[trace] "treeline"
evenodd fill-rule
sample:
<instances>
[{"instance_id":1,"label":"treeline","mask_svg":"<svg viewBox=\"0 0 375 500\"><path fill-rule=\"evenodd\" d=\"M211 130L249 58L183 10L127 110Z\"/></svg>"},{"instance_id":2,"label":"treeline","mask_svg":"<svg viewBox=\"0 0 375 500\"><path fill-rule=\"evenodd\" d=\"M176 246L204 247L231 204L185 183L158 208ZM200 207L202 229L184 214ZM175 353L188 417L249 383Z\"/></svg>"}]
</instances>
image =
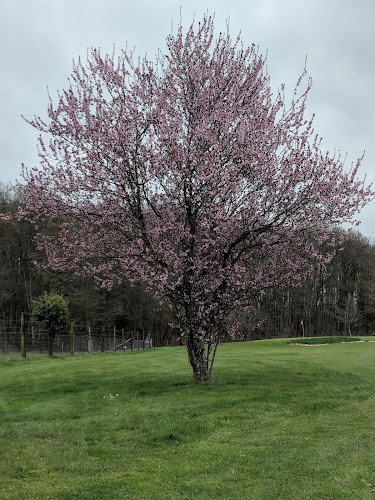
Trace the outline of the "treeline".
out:
<instances>
[{"instance_id":1,"label":"treeline","mask_svg":"<svg viewBox=\"0 0 375 500\"><path fill-rule=\"evenodd\" d=\"M0 221L0 321L10 326L18 323L22 311L31 317L32 301L45 291L62 294L68 301L72 319L82 325L90 325L94 328L103 329L116 327L127 332L143 332L152 336L156 345L165 345L178 342L179 334L169 326L173 321L172 313L146 294L144 284L132 286L126 282L110 290L98 289L93 278L87 277L83 278L67 273L58 273L36 266L34 262L43 262L43 256L36 248L33 238L35 234L31 223L13 219ZM242 338L253 339L287 336L347 335L356 334L371 335L375 330L375 246L357 232L352 239L346 241L326 269L316 269L314 273L301 287L281 290L271 289L265 291L254 312L242 315ZM0 184L0 213L15 212L20 203L16 191Z\"/></svg>"},{"instance_id":2,"label":"treeline","mask_svg":"<svg viewBox=\"0 0 375 500\"><path fill-rule=\"evenodd\" d=\"M335 257L325 268L316 269L312 275L299 287L281 290L271 289L264 293L255 314L244 315L243 326L243 333L250 332L253 326L253 338L266 338L283 336L292 337L304 335L312 336L349 335L355 334L364 335L375 335L375 246L358 232L352 234L351 238L344 241L337 249Z\"/></svg>"},{"instance_id":3,"label":"treeline","mask_svg":"<svg viewBox=\"0 0 375 500\"><path fill-rule=\"evenodd\" d=\"M176 331L169 326L173 321L170 311L158 303L146 294L144 285L138 284L131 286L126 282L110 290L98 289L92 277L79 277L68 273L54 272L37 265L43 263L43 255L36 247L34 240L35 232L33 226L25 221L18 221L14 218L10 220L0 220L0 323L11 327L18 324L22 311L28 319L32 316L32 301L44 292L61 294L67 299L72 320L81 327L90 325L96 331L112 331L114 326L120 331L124 330L129 333L150 335L153 339L154 345L166 345L177 340ZM0 213L15 213L21 202L16 191L0 184Z\"/></svg>"}]
</instances>

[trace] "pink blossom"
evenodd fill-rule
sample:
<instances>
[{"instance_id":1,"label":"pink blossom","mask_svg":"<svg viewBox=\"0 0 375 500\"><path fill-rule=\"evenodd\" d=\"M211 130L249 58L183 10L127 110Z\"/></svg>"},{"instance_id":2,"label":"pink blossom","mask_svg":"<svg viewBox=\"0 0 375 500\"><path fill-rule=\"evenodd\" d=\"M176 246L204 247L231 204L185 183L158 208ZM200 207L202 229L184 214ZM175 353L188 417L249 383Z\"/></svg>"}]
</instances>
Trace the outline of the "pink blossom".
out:
<instances>
[{"instance_id":1,"label":"pink blossom","mask_svg":"<svg viewBox=\"0 0 375 500\"><path fill-rule=\"evenodd\" d=\"M23 176L27 183L22 189L26 208L18 216L30 218L38 227L38 245L45 249L48 263L53 269L72 269L77 273L94 275L101 286L110 287L122 280L147 282L149 291L173 309L185 341L196 380L208 380L219 339L225 330L235 335L237 310L256 305L262 290L272 286L297 285L319 265L327 265L333 253L320 254L319 245L328 241L333 229L343 222L355 222L355 216L375 194L357 175L362 158L347 171L340 156L321 151L319 138L313 130L313 118L305 118L306 99L312 84L304 71L297 83L291 103L285 103L283 86L273 98L263 57L254 46L244 49L239 38L232 42L229 33L221 33L215 41L213 19L208 17L196 27L192 24L185 34L183 27L167 38L168 53L159 55L155 63L146 59L136 62L125 49L118 57L101 54L100 50L93 50L84 65L81 59L75 63L69 88L59 93L55 103L50 97L47 122L38 117L28 122L40 131L39 145L40 169L23 169Z\"/></svg>"}]
</instances>

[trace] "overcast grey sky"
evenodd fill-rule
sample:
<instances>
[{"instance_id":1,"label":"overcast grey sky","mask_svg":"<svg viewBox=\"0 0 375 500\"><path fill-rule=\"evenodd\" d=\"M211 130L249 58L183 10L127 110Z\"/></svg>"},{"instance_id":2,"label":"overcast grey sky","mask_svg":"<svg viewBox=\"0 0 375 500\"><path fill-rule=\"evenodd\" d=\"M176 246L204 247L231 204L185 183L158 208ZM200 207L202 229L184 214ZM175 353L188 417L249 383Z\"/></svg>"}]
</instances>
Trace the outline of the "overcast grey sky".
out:
<instances>
[{"instance_id":1,"label":"overcast grey sky","mask_svg":"<svg viewBox=\"0 0 375 500\"><path fill-rule=\"evenodd\" d=\"M30 118L36 115L45 115L48 101L47 85L53 97L57 90L67 86L67 79L72 69L72 59L86 55L87 47L99 47L105 52L112 52L114 43L118 51L127 43L142 56L146 51L150 59L156 54L158 47L165 50L165 39L171 30L171 23L179 24L181 7L183 26L190 25L194 15L198 20L206 12L215 15L217 31L224 29L226 20L230 16L230 30L234 38L241 31L244 44L258 44L262 53L268 52L268 70L275 90L282 82L292 89L304 66L305 56L308 57L307 69L314 82L308 103L308 113L316 113L315 130L323 139L323 148L331 151L335 149L348 154L347 166L366 150L361 174L375 184L375 0L125 0L0 0L0 63L1 67L0 96L1 113L0 182L13 182L19 177L22 162L29 166L37 165L36 144L37 132L22 120L21 113ZM375 239L375 205L369 205L359 217L362 222L358 229L365 235Z\"/></svg>"}]
</instances>

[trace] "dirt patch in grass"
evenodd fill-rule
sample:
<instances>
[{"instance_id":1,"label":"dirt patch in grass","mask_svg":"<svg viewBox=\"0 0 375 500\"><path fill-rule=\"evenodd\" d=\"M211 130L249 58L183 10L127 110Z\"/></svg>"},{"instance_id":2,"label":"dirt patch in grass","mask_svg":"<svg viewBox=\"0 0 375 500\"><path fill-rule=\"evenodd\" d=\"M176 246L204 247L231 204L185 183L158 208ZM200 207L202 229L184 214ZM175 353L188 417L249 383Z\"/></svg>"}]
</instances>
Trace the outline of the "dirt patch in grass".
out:
<instances>
[{"instance_id":1,"label":"dirt patch in grass","mask_svg":"<svg viewBox=\"0 0 375 500\"><path fill-rule=\"evenodd\" d=\"M350 337L344 336L338 337L333 336L331 337L314 337L306 339L297 339L289 341L288 343L294 345L298 345L315 346L333 344L338 343L359 342L363 342L366 340L356 337Z\"/></svg>"},{"instance_id":2,"label":"dirt patch in grass","mask_svg":"<svg viewBox=\"0 0 375 500\"><path fill-rule=\"evenodd\" d=\"M291 342L289 343L293 345L304 346L309 346L314 347L319 346L330 345L327 343L314 343L316 344L303 343Z\"/></svg>"},{"instance_id":3,"label":"dirt patch in grass","mask_svg":"<svg viewBox=\"0 0 375 500\"><path fill-rule=\"evenodd\" d=\"M320 346L330 345L330 343L318 343L312 344L308 343L304 343L290 342L289 344L293 345L302 346L307 346L311 347ZM353 341L350 341L353 343L374 343L375 341L375 340L357 340ZM343 343L349 343L351 342L345 341L340 342Z\"/></svg>"}]
</instances>

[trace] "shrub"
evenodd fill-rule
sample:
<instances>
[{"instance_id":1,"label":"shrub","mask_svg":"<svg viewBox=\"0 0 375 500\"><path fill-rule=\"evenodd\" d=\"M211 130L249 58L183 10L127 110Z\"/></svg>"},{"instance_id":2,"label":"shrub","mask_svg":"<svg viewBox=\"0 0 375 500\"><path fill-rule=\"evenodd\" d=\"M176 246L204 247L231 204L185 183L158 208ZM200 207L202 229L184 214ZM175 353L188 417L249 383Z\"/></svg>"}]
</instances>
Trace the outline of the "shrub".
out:
<instances>
[{"instance_id":1,"label":"shrub","mask_svg":"<svg viewBox=\"0 0 375 500\"><path fill-rule=\"evenodd\" d=\"M69 309L67 301L61 295L55 294L49 294L45 291L37 300L33 301L33 315L39 320L46 322L48 330L48 353L51 357L53 353L53 343L56 335L67 327L69 320Z\"/></svg>"}]
</instances>

